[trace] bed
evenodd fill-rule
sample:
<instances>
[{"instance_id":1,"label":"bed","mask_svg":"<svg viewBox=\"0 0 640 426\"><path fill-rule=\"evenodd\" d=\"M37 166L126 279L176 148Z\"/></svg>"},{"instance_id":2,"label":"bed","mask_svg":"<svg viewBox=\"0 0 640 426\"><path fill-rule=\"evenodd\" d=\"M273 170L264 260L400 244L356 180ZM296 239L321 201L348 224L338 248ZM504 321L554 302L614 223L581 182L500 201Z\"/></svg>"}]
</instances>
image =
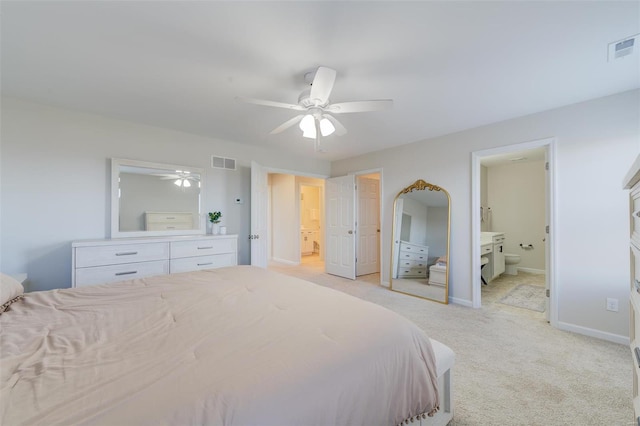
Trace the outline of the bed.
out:
<instances>
[{"instance_id":1,"label":"bed","mask_svg":"<svg viewBox=\"0 0 640 426\"><path fill-rule=\"evenodd\" d=\"M395 425L414 421L427 425L445 425L452 417L450 377L454 353L446 346L427 337L416 325L387 309L322 286L252 266L237 266L217 269L168 275L80 288L27 293L0 316L1 425L75 424L110 425L177 425L198 424L231 425Z\"/></svg>"}]
</instances>

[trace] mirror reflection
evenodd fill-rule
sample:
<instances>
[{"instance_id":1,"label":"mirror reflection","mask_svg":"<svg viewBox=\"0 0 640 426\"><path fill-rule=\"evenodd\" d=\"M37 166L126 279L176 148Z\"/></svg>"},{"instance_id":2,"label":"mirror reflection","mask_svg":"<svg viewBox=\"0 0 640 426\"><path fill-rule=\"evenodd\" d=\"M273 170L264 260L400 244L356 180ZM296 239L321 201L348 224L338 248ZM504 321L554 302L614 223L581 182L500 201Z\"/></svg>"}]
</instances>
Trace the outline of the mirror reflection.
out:
<instances>
[{"instance_id":1,"label":"mirror reflection","mask_svg":"<svg viewBox=\"0 0 640 426\"><path fill-rule=\"evenodd\" d=\"M391 278L391 289L400 292L448 304L448 268L450 221L450 196L445 189L418 179L414 184L403 189L396 197L394 204L394 215Z\"/></svg>"},{"instance_id":2,"label":"mirror reflection","mask_svg":"<svg viewBox=\"0 0 640 426\"><path fill-rule=\"evenodd\" d=\"M201 169L128 160L112 159L112 237L188 234L201 232L201 211L202 173Z\"/></svg>"}]
</instances>

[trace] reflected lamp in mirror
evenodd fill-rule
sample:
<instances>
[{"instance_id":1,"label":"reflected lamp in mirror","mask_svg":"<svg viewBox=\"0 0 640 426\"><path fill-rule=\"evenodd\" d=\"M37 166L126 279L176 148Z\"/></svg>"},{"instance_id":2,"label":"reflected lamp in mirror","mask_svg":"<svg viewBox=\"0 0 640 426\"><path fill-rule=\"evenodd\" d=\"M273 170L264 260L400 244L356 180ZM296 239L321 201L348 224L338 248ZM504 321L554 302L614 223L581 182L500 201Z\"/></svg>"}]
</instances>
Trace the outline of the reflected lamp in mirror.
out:
<instances>
[{"instance_id":1,"label":"reflected lamp in mirror","mask_svg":"<svg viewBox=\"0 0 640 426\"><path fill-rule=\"evenodd\" d=\"M450 195L444 188L418 180L399 192L394 201L394 218L392 236L390 286L391 290L447 304L448 300L450 228Z\"/></svg>"},{"instance_id":2,"label":"reflected lamp in mirror","mask_svg":"<svg viewBox=\"0 0 640 426\"><path fill-rule=\"evenodd\" d=\"M204 234L204 230L203 211L202 213L203 170L199 168L112 158L111 199L111 238L176 235Z\"/></svg>"}]
</instances>

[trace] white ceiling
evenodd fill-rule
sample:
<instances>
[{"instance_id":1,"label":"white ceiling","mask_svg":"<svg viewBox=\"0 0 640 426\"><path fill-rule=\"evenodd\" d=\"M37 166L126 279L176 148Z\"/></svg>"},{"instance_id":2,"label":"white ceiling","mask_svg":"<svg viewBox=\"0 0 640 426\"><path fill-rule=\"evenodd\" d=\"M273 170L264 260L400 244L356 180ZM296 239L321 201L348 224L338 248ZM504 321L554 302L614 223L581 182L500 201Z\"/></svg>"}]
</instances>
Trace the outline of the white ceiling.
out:
<instances>
[{"instance_id":1,"label":"white ceiling","mask_svg":"<svg viewBox=\"0 0 640 426\"><path fill-rule=\"evenodd\" d=\"M638 54L613 62L607 62L607 44L640 32L640 1L540 2L509 1L501 2L335 2L331 1L239 2L70 1L20 2L1 1L1 86L2 94L211 137L272 148L286 148L305 155L334 160L462 130L640 87L640 62ZM326 138L327 154L314 153L312 142L294 127L278 135L268 135L271 130L293 116L295 112L240 103L233 99L239 96L294 103L305 86L303 75L321 64L339 71L331 101L394 98L393 110L339 116L349 134Z\"/></svg>"}]
</instances>

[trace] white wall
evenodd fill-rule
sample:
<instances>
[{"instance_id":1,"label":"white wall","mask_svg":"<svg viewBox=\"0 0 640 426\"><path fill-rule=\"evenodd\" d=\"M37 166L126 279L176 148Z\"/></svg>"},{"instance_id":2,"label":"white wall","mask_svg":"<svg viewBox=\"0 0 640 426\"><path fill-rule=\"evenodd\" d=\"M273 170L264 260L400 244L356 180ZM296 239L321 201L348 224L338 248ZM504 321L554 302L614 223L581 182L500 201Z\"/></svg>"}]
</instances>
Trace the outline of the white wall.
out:
<instances>
[{"instance_id":1,"label":"white wall","mask_svg":"<svg viewBox=\"0 0 640 426\"><path fill-rule=\"evenodd\" d=\"M250 262L250 252L248 238L250 231L250 165L251 159L273 168L303 170L320 175L329 175L330 165L327 161L298 157L253 145L240 144L41 105L3 96L1 113L0 178L0 269L7 273L28 272L30 291L70 287L71 278L71 242L75 240L108 238L110 226L110 158L123 158L204 168L206 192L203 196L205 211L221 210L223 214L221 225L227 225L229 234L239 234L239 260L242 265ZM237 159L238 171L229 171L209 168L211 154ZM233 199L239 195L245 200L244 204L234 204Z\"/></svg>"},{"instance_id":2,"label":"white wall","mask_svg":"<svg viewBox=\"0 0 640 426\"><path fill-rule=\"evenodd\" d=\"M487 203L491 208L491 231L506 233L504 252L521 255L521 261L517 267L541 270L545 270L545 249L543 240L545 236L545 207L546 203L545 190L545 162L541 160L521 163L517 163L488 167ZM519 244L527 245L532 243L533 249L522 249Z\"/></svg>"},{"instance_id":3,"label":"white wall","mask_svg":"<svg viewBox=\"0 0 640 426\"><path fill-rule=\"evenodd\" d=\"M555 234L557 246L557 287L559 291L559 326L585 332L597 331L604 337L628 337L628 311L629 265L628 240L629 236L628 195L622 188L622 179L640 150L640 89L615 95L410 144L332 163L332 177L356 171L382 167L384 193L383 259L390 257L393 199L399 191L419 178L443 187L450 193L452 218L450 266L450 295L454 300L469 303L472 297L471 260L471 152L551 137L557 140L557 229ZM605 311L606 296L620 299L620 311L616 313ZM389 275L388 263L382 262L382 275L386 282Z\"/></svg>"},{"instance_id":4,"label":"white wall","mask_svg":"<svg viewBox=\"0 0 640 426\"><path fill-rule=\"evenodd\" d=\"M297 211L296 205L298 204L296 186L296 181L295 176L283 174L270 174L271 184L271 188L272 210L271 214L272 220L271 245L272 249L272 256L274 260L294 263L298 263L300 259L299 241L300 237L299 219L296 215Z\"/></svg>"}]
</instances>

